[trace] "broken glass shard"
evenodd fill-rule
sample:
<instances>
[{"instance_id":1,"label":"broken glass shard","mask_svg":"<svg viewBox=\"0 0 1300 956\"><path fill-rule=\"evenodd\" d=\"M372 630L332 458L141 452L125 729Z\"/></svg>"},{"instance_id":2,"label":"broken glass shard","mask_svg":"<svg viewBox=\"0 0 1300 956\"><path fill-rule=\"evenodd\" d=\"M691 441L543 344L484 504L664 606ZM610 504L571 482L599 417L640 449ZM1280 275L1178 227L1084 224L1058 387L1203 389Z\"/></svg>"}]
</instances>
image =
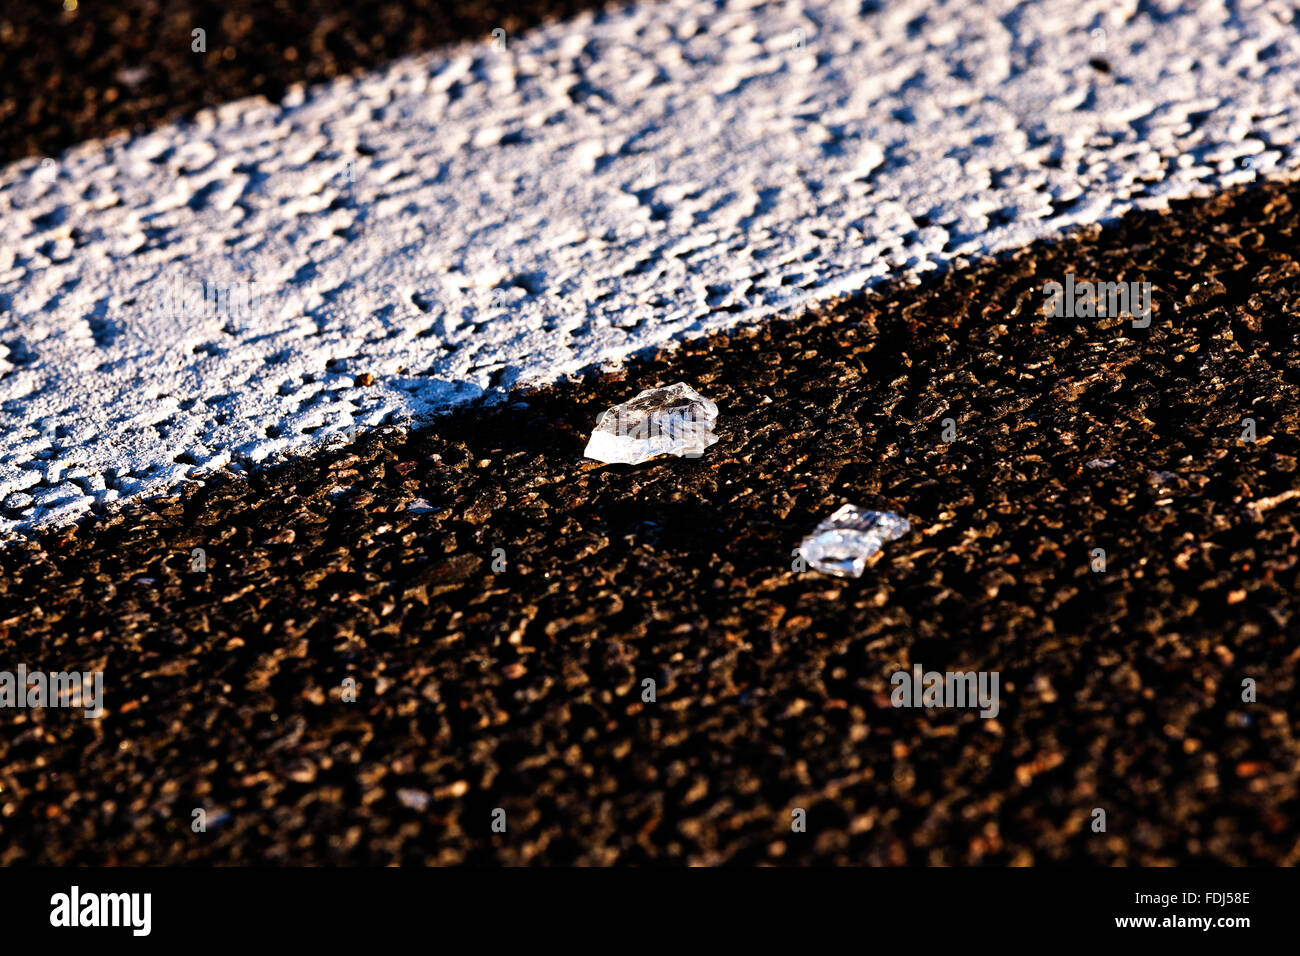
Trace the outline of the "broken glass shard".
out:
<instances>
[{"instance_id":1,"label":"broken glass shard","mask_svg":"<svg viewBox=\"0 0 1300 956\"><path fill-rule=\"evenodd\" d=\"M677 383L670 386L643 391L628 402L611 407L599 417L584 453L586 457L607 463L639 464L663 454L698 459L707 447L718 441L712 429L718 413L717 406L684 383Z\"/></svg>"},{"instance_id":2,"label":"broken glass shard","mask_svg":"<svg viewBox=\"0 0 1300 956\"><path fill-rule=\"evenodd\" d=\"M840 577L859 577L863 572L867 560L882 548L884 543L901 537L910 531L910 524L906 518L893 513L864 510L852 504L845 504L821 523L801 542L800 553L811 567L823 573Z\"/></svg>"}]
</instances>

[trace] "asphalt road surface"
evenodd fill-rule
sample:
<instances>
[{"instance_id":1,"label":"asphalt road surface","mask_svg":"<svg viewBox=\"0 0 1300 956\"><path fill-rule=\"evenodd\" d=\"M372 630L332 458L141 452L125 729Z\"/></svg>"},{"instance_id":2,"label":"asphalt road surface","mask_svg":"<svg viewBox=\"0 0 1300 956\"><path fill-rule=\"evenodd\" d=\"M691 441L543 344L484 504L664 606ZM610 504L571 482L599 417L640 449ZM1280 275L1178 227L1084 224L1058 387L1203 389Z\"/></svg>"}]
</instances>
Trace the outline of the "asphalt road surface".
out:
<instances>
[{"instance_id":1,"label":"asphalt road surface","mask_svg":"<svg viewBox=\"0 0 1300 956\"><path fill-rule=\"evenodd\" d=\"M1297 863L1298 571L1297 186L1273 184L1188 202L1055 242L638 360L623 371L515 394L505 404L461 408L420 432L379 434L348 447L99 517L0 549L0 650L29 667L103 669L106 715L93 721L61 709L9 711L0 744L0 863L899 863ZM719 405L718 442L699 460L666 459L635 468L585 462L581 452L597 413L649 386L684 380ZM793 571L791 551L816 522L845 500L906 514L914 527L853 582ZM999 714L891 707L890 675L913 667L999 673ZM1152 282L1153 319L1044 317L1043 284L1069 275ZM791 832L793 810L806 810L807 832Z\"/></svg>"}]
</instances>

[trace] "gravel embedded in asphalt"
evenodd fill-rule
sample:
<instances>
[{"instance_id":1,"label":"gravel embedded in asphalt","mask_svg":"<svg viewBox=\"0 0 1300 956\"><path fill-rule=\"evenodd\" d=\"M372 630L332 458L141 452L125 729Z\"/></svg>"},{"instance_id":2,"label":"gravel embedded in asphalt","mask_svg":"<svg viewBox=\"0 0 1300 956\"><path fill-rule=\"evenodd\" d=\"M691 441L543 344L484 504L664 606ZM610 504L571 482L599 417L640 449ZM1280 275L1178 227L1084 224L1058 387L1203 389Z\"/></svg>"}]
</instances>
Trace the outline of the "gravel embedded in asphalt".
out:
<instances>
[{"instance_id":1,"label":"gravel embedded in asphalt","mask_svg":"<svg viewBox=\"0 0 1300 956\"><path fill-rule=\"evenodd\" d=\"M1300 863L1297 811L1298 455L1296 185L1271 185L1201 200L934 277L645 358L627 367L454 412L424 431L378 435L347 448L198 488L0 549L0 668L104 669L106 716L95 722L62 710L4 712L0 746L0 863L639 863ZM718 441L699 460L664 459L633 468L583 461L583 445L599 412L644 388L684 380L719 406ZM857 582L792 572L792 551L809 528L844 501L906 516L913 533L884 549ZM892 708L889 676L919 663L925 670L988 670L1001 676L1000 714ZM1152 282L1155 312L1147 330L1122 319L1045 319L1043 284L1066 277ZM807 833L791 833L792 809L807 810ZM1242 703L1242 679L1258 681L1258 702ZM193 809L207 809L208 832L190 830ZM507 810L507 833L491 832L493 809ZM1107 810L1107 832L1091 832L1094 808ZM359 684L356 703L339 700L347 677ZM191 572L193 549L204 548L208 571ZM1257 441L1242 442L1245 417L1256 421ZM657 701L642 701L643 680L656 681ZM1105 573L1092 572L1095 548L1105 549Z\"/></svg>"}]
</instances>

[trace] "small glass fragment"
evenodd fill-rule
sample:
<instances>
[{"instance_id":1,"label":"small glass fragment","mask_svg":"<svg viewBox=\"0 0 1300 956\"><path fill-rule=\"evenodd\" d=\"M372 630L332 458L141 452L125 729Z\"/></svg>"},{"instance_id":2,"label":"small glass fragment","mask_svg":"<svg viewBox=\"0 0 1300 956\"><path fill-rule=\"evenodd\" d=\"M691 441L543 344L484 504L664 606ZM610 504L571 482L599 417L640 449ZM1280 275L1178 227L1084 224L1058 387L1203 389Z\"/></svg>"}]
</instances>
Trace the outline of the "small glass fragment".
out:
<instances>
[{"instance_id":1,"label":"small glass fragment","mask_svg":"<svg viewBox=\"0 0 1300 956\"><path fill-rule=\"evenodd\" d=\"M683 382L643 391L628 402L611 407L599 417L584 453L586 457L607 463L639 464L663 454L698 459L706 448L719 440L712 430L718 411L714 402L704 398Z\"/></svg>"},{"instance_id":2,"label":"small glass fragment","mask_svg":"<svg viewBox=\"0 0 1300 956\"><path fill-rule=\"evenodd\" d=\"M801 543L800 552L809 565L816 570L829 575L856 578L862 575L867 560L882 548L884 543L901 537L910 531L910 523L905 517L892 513L864 510L852 504L845 504L817 526Z\"/></svg>"}]
</instances>

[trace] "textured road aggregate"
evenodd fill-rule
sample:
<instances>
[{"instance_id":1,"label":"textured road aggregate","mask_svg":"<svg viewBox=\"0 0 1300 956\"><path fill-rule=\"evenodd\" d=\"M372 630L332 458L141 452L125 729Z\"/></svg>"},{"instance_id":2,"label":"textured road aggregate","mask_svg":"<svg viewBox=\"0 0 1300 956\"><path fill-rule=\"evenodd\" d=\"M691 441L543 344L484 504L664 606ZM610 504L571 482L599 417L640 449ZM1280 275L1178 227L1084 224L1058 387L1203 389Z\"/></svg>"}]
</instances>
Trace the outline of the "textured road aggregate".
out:
<instances>
[{"instance_id":1,"label":"textured road aggregate","mask_svg":"<svg viewBox=\"0 0 1300 956\"><path fill-rule=\"evenodd\" d=\"M0 547L0 669L104 670L106 715L95 721L64 709L0 711L0 863L825 864L1293 864L1300 860L1297 545L1300 541L1297 184L1273 184L1194 201L876 292L447 415L416 433L389 431L302 460L199 486ZM580 454L598 413L645 388L684 380L719 405L718 442L698 460L665 459L633 468L585 461ZM844 501L907 516L913 533L888 545L856 582L791 570L800 537ZM1000 713L891 707L890 675L919 663L926 670L981 670L1000 674ZM1044 283L1091 280L1152 282L1154 311L1145 330L1123 317L1045 317ZM806 810L807 832L791 832L793 810ZM1257 682L1257 701L1242 701L1244 679ZM207 812L206 833L190 828L197 808ZM506 811L506 833L491 830L495 809Z\"/></svg>"}]
</instances>

